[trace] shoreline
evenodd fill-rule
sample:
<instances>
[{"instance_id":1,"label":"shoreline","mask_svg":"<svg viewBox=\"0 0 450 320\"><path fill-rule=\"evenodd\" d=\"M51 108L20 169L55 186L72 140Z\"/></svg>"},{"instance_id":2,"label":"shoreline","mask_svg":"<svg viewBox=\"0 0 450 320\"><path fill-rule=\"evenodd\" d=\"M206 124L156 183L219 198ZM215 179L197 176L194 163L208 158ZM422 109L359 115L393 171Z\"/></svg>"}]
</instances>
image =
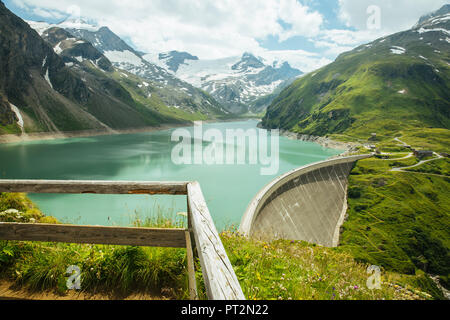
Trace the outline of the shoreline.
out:
<instances>
[{"instance_id":1,"label":"shoreline","mask_svg":"<svg viewBox=\"0 0 450 320\"><path fill-rule=\"evenodd\" d=\"M145 127L133 129L109 130L87 130L77 131L55 132L44 132L28 133L20 135L10 134L4 135L0 135L0 144L5 144L26 142L37 141L42 141L62 139L73 138L89 137L111 135L129 134L150 132L167 130L174 128L183 127L189 125L188 123L184 124L163 125L156 127Z\"/></svg>"},{"instance_id":2,"label":"shoreline","mask_svg":"<svg viewBox=\"0 0 450 320\"><path fill-rule=\"evenodd\" d=\"M110 130L86 130L78 131L56 132L44 132L28 133L19 135L15 134L0 135L0 144L10 144L26 142L56 140L61 139L80 138L102 136L128 134L147 133L185 127L189 127L194 125L194 121L190 123L176 124L167 124L156 127L145 127L132 129ZM357 146L358 147L362 145L358 143L336 141L325 137L315 136L295 133L284 129L279 129L280 135L289 139L315 143L320 145L323 147L333 149L344 150L339 156L344 156L356 151ZM224 120L214 119L202 121L204 123L222 123L238 121L255 120L261 120L256 118L252 119L248 118L245 119L238 118L234 119L228 119ZM264 129L260 122L256 127Z\"/></svg>"},{"instance_id":3,"label":"shoreline","mask_svg":"<svg viewBox=\"0 0 450 320\"><path fill-rule=\"evenodd\" d=\"M323 147L333 149L343 150L343 153L340 155L347 155L358 150L356 149L362 145L358 143L337 141L326 137L307 135L303 134L299 134L284 130L280 130L280 135L288 138L297 140L302 141L315 143L320 145Z\"/></svg>"},{"instance_id":4,"label":"shoreline","mask_svg":"<svg viewBox=\"0 0 450 320\"><path fill-rule=\"evenodd\" d=\"M296 140L315 143L320 145L323 147L333 149L344 150L339 156L345 156L357 151L358 147L363 146L359 143L353 142L344 142L338 141L325 137L309 135L297 133L282 129L279 129L280 135L281 136L291 139ZM263 127L261 121L258 125L258 128L267 129Z\"/></svg>"},{"instance_id":5,"label":"shoreline","mask_svg":"<svg viewBox=\"0 0 450 320\"><path fill-rule=\"evenodd\" d=\"M26 142L56 140L61 139L90 137L127 134L146 133L166 130L185 127L189 127L194 125L194 121L180 124L166 124L156 127L145 127L132 129L104 130L86 130L76 131L54 132L43 132L27 133L19 135L13 134L0 135L0 144L9 144ZM234 119L219 120L219 119L204 120L201 122L206 123L244 121L251 119L244 118L246 119L238 118ZM259 120L258 118L253 120Z\"/></svg>"}]
</instances>

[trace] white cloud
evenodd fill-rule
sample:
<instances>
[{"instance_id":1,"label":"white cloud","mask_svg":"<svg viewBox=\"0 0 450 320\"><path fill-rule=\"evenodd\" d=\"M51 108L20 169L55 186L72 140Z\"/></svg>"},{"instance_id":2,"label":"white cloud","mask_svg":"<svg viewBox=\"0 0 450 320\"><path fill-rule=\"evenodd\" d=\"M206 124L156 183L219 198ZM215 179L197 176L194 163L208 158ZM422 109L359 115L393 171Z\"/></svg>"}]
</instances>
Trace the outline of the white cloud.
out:
<instances>
[{"instance_id":1,"label":"white cloud","mask_svg":"<svg viewBox=\"0 0 450 320\"><path fill-rule=\"evenodd\" d=\"M318 34L323 22L323 18L321 14L317 12L311 12L307 6L302 5L295 0L288 0L284 1L281 1L278 8L279 18L284 22L292 26L289 30L278 33L280 40L283 41L295 36L314 36Z\"/></svg>"},{"instance_id":2,"label":"white cloud","mask_svg":"<svg viewBox=\"0 0 450 320\"><path fill-rule=\"evenodd\" d=\"M447 3L447 0L366 0L339 0L340 8L340 18L350 27L354 27L358 30L367 30L367 21L370 15L366 10L371 6L379 6L381 21L380 28L385 32L392 33L402 31L411 28L419 19L423 15L438 9Z\"/></svg>"},{"instance_id":3,"label":"white cloud","mask_svg":"<svg viewBox=\"0 0 450 320\"><path fill-rule=\"evenodd\" d=\"M141 50L149 52L173 50L185 50L202 58L217 58L240 54L244 51L253 51L259 48L257 40L262 40L271 35L286 39L298 35L310 36L319 33L323 20L320 13L312 11L306 6L294 0L226 0L218 1L192 0L188 1L178 0L125 1L113 0L76 0L14 0L18 4L32 8L45 9L45 13L40 16L47 17L48 11L65 12L73 5L79 5L81 16L92 19L96 19L101 24L106 25L119 35L128 38ZM290 26L286 30L280 21Z\"/></svg>"},{"instance_id":4,"label":"white cloud","mask_svg":"<svg viewBox=\"0 0 450 320\"><path fill-rule=\"evenodd\" d=\"M339 0L340 9L339 14L339 18L347 25L348 29L340 29L322 30L318 36L310 39L316 47L324 50L322 53L328 57L334 57L342 53L350 50L362 44L367 43L384 36L409 29L416 24L420 17L437 9L446 4L448 0L398 0L394 1L390 0ZM376 17L378 11L380 16ZM379 18L379 21L373 19Z\"/></svg>"},{"instance_id":5,"label":"white cloud","mask_svg":"<svg viewBox=\"0 0 450 320\"><path fill-rule=\"evenodd\" d=\"M334 29L330 30L324 30L316 39L312 40L317 48L324 48L324 54L329 57L334 57L344 52L349 51L358 46L364 43L367 43L386 35L386 32L379 30L362 30L358 31L338 29Z\"/></svg>"},{"instance_id":6,"label":"white cloud","mask_svg":"<svg viewBox=\"0 0 450 320\"><path fill-rule=\"evenodd\" d=\"M448 0L337 0L340 6L339 17L348 27L347 29L325 28L325 18L321 13L312 9L317 0L269 0L131 0L127 1L119 0L13 0L15 4L45 18L52 16L54 18L70 11L74 13L74 6L79 6L81 16L98 21L98 25L105 25L122 37L130 41L139 50L150 53L163 52L173 50L186 51L203 59L214 59L240 55L246 51L270 58L276 56L307 72L330 62L339 54L388 34L410 28L424 14L439 8ZM263 40L270 36L278 37L282 41L297 36L303 36L314 44L321 54L312 54L302 50L278 51L271 52L262 48L258 41ZM381 10L381 28L376 30L367 30L367 7L377 5Z\"/></svg>"},{"instance_id":7,"label":"white cloud","mask_svg":"<svg viewBox=\"0 0 450 320\"><path fill-rule=\"evenodd\" d=\"M36 15L45 18L58 19L62 19L66 16L56 11L48 11L44 9L38 8L33 8L32 11L32 13Z\"/></svg>"},{"instance_id":8,"label":"white cloud","mask_svg":"<svg viewBox=\"0 0 450 320\"><path fill-rule=\"evenodd\" d=\"M315 70L332 62L330 59L326 58L319 54L309 52L302 50L271 50L271 51L263 49L253 53L265 59L267 64L271 64L275 61L288 61L292 67L299 69L306 73Z\"/></svg>"}]
</instances>

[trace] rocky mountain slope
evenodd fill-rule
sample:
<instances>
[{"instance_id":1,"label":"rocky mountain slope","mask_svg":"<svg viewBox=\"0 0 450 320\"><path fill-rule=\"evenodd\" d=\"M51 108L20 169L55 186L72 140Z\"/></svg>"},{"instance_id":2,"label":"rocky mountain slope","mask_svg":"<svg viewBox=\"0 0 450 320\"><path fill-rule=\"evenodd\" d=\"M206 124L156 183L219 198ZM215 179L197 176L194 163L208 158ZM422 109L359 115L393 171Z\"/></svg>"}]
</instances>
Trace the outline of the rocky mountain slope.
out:
<instances>
[{"instance_id":1,"label":"rocky mountain slope","mask_svg":"<svg viewBox=\"0 0 450 320\"><path fill-rule=\"evenodd\" d=\"M32 27L42 35L50 28L55 27L66 30L75 38L89 42L111 62L115 68L121 69L154 83L156 88L165 89L158 92L162 100L167 106L188 112L200 113L208 115L217 114L244 113L250 110L259 113L272 101L274 91L281 90L303 73L299 70L292 68L288 62L279 62L269 63L247 52L241 57L234 57L216 60L202 60L186 52L173 51L165 53L144 54L137 51L106 27L100 27L87 21L79 19L74 21L68 20L56 25L52 25L40 22L28 22ZM253 107L256 101L262 97L266 98L264 104L257 104Z\"/></svg>"},{"instance_id":2,"label":"rocky mountain slope","mask_svg":"<svg viewBox=\"0 0 450 320\"><path fill-rule=\"evenodd\" d=\"M322 136L330 134L340 134L347 137L365 138L372 133L378 133L378 137L389 136L403 130L432 127L450 129L450 6L446 6L437 12L421 19L412 29L379 39L341 55L332 63L299 79L281 93L273 102L263 120L263 126L271 128L281 128L304 134Z\"/></svg>"},{"instance_id":3,"label":"rocky mountain slope","mask_svg":"<svg viewBox=\"0 0 450 320\"><path fill-rule=\"evenodd\" d=\"M159 96L166 105L174 109L180 109L188 113L198 113L210 117L227 114L227 112L216 100L203 91L186 82L182 81L166 70L142 58L142 54L135 50L107 27L98 27L80 19L75 21L65 21L57 25L51 25L43 23L29 21L30 25L42 34L50 28L57 27L65 30L75 37L90 43L110 61L114 67L126 71L139 77L147 82L151 81L158 92Z\"/></svg>"},{"instance_id":4,"label":"rocky mountain slope","mask_svg":"<svg viewBox=\"0 0 450 320\"><path fill-rule=\"evenodd\" d=\"M159 83L142 78L124 70L115 68L108 58L107 58L89 42L76 37L64 29L57 27L52 27L41 31L42 38L47 41L62 58L66 62L66 66L77 69L82 65L91 72L95 72L98 77L107 77L119 83L132 95L135 100L165 116L178 118L182 120L203 120L212 118L223 113L214 108L209 108L199 109L193 104L188 104L190 98L185 91L179 93L170 86L164 86ZM160 97L167 97L171 99L183 99L186 104L182 107L176 105L171 107L167 105L167 99L164 100Z\"/></svg>"},{"instance_id":5,"label":"rocky mountain slope","mask_svg":"<svg viewBox=\"0 0 450 320\"><path fill-rule=\"evenodd\" d=\"M159 125L165 123L179 123L186 122L182 118L172 114L159 112L156 107L138 100L113 77L116 72L110 61L90 44L74 37L60 29L49 30L44 36L47 42L25 22L11 12L0 1L0 99L1 103L0 114L0 133L41 132L52 132L90 130L100 130L113 131L117 129L128 129Z\"/></svg>"},{"instance_id":6,"label":"rocky mountain slope","mask_svg":"<svg viewBox=\"0 0 450 320\"><path fill-rule=\"evenodd\" d=\"M269 64L263 58L257 57L250 53L244 53L242 57L232 57L215 60L202 60L185 52L172 51L167 53L148 54L143 57L169 70L176 76L185 81L208 92L229 110L234 113L243 113L249 110L259 112L266 107L268 103L260 105L255 109L250 107L259 99L265 97L271 103L271 94L277 89L285 87L298 77L303 74L300 70L291 67L288 62L276 62Z\"/></svg>"}]
</instances>

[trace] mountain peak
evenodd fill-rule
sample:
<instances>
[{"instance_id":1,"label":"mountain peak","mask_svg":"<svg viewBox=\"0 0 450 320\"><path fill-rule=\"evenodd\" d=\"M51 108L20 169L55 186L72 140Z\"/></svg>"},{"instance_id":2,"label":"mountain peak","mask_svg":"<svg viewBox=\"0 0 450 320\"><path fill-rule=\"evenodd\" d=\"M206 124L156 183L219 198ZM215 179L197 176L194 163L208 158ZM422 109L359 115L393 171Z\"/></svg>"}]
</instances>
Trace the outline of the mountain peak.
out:
<instances>
[{"instance_id":1,"label":"mountain peak","mask_svg":"<svg viewBox=\"0 0 450 320\"><path fill-rule=\"evenodd\" d=\"M438 17L443 16L448 16L450 13L450 4L446 4L439 9L433 12L428 14L421 17L418 22L413 28L417 28L422 26L426 24L429 20L432 20Z\"/></svg>"},{"instance_id":2,"label":"mountain peak","mask_svg":"<svg viewBox=\"0 0 450 320\"><path fill-rule=\"evenodd\" d=\"M185 64L185 60L190 60L194 61L199 60L199 58L190 54L187 52L182 52L174 50L169 52L164 53L160 53L158 57L159 60L163 60L167 66L169 70L174 71L172 72L177 72L180 66L180 65Z\"/></svg>"},{"instance_id":3,"label":"mountain peak","mask_svg":"<svg viewBox=\"0 0 450 320\"><path fill-rule=\"evenodd\" d=\"M70 18L65 20L58 24L58 27L66 29L82 29L94 32L98 31L100 28L96 23L96 22L89 20L85 18L80 17L78 18Z\"/></svg>"},{"instance_id":4,"label":"mountain peak","mask_svg":"<svg viewBox=\"0 0 450 320\"><path fill-rule=\"evenodd\" d=\"M232 70L238 70L243 72L248 70L249 68L258 69L265 67L264 63L253 55L252 53L246 52L245 52L239 62L232 66Z\"/></svg>"}]
</instances>

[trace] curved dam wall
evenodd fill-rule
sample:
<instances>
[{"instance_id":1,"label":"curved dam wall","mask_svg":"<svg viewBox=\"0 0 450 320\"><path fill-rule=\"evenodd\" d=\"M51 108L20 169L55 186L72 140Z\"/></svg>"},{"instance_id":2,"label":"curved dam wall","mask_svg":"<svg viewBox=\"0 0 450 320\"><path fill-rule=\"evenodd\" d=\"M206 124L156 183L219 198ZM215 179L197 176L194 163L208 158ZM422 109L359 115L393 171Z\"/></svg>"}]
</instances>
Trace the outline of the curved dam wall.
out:
<instances>
[{"instance_id":1,"label":"curved dam wall","mask_svg":"<svg viewBox=\"0 0 450 320\"><path fill-rule=\"evenodd\" d=\"M347 209L347 197L348 177L356 161L370 157L373 155L358 155L319 162L292 171L278 178L262 189L252 201L242 219L239 231L247 236L264 239L302 240L328 247L338 246L340 229L344 221Z\"/></svg>"}]
</instances>

